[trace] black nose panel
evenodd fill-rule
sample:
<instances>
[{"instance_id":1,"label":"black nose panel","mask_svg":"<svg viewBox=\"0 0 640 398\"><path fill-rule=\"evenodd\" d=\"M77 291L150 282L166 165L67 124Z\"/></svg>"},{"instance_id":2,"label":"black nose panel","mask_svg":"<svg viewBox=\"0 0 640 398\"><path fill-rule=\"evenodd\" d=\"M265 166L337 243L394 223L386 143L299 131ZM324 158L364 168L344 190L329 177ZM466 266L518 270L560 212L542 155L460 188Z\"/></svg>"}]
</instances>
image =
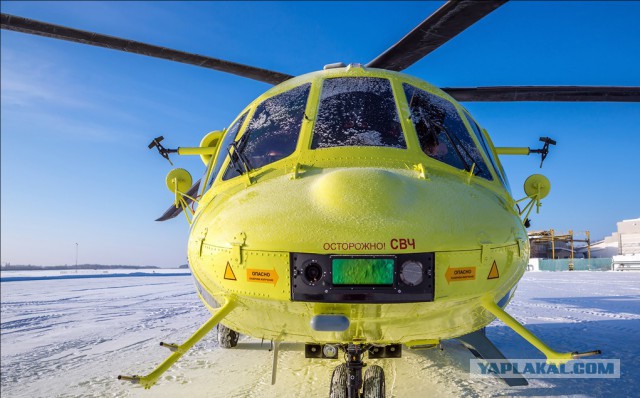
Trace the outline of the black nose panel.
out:
<instances>
[{"instance_id":1,"label":"black nose panel","mask_svg":"<svg viewBox=\"0 0 640 398\"><path fill-rule=\"evenodd\" d=\"M434 253L417 253L392 255L356 256L291 253L291 296L293 301L346 303L392 303L429 302L434 300Z\"/></svg>"}]
</instances>

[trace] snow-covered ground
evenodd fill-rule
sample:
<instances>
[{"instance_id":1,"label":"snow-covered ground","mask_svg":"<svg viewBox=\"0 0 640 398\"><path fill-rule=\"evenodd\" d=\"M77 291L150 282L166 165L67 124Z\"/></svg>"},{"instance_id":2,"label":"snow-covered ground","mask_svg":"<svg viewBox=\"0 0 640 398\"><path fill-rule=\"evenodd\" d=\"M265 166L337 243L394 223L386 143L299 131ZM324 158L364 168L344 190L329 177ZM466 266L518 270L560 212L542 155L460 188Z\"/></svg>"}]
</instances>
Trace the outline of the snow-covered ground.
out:
<instances>
[{"instance_id":1,"label":"snow-covered ground","mask_svg":"<svg viewBox=\"0 0 640 398\"><path fill-rule=\"evenodd\" d=\"M70 397L85 396L106 397L320 397L328 395L331 371L339 362L328 360L306 360L301 344L281 344L277 385L271 386L272 353L258 340L242 337L237 349L225 350L218 347L213 333L200 342L149 390L116 379L117 374L147 374L171 352L157 345L161 341L181 343L210 316L199 302L190 276L119 277L1 282L1 397ZM602 358L621 359L621 379L533 379L528 387L509 388L499 380L471 378L468 372L471 354L456 341L445 341L442 350L404 351L402 359L369 360L384 367L387 380L387 397L528 396L624 397L637 396L640 389L640 272L534 272L526 274L508 311L555 349L566 351L603 350ZM511 358L542 358L541 354L500 322L495 322L487 328L487 335Z\"/></svg>"},{"instance_id":2,"label":"snow-covered ground","mask_svg":"<svg viewBox=\"0 0 640 398\"><path fill-rule=\"evenodd\" d=\"M135 276L175 276L178 274L190 274L190 269L178 269L158 268L156 269L85 269L75 270L71 269L59 270L38 270L16 271L4 271L0 272L0 281L34 280L73 279L108 277Z\"/></svg>"}]
</instances>

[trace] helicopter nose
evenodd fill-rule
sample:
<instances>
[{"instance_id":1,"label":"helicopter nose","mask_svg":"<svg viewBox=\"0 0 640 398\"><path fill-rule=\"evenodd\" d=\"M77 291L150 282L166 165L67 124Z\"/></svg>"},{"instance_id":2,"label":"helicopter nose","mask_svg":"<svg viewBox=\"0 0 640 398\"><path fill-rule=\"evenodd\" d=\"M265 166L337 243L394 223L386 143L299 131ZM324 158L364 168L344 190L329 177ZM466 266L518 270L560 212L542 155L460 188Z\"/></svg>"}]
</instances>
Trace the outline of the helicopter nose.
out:
<instances>
[{"instance_id":1,"label":"helicopter nose","mask_svg":"<svg viewBox=\"0 0 640 398\"><path fill-rule=\"evenodd\" d=\"M349 168L324 169L321 173L310 172L297 178L286 175L268 179L240 190L230 196L221 195L213 201L209 212L203 212L194 225L192 236L205 235L209 245L224 247L235 244L238 234L243 233L246 238L245 244L255 250L314 253L327 250L325 245L337 242L361 242L376 244L376 249L369 252L388 252L392 239L416 239L416 250L458 250L476 247L479 241L497 243L510 241L519 229L519 219L499 199L493 191L475 184L469 184L450 174L431 172L428 179L422 178L414 170L353 167Z\"/></svg>"},{"instance_id":2,"label":"helicopter nose","mask_svg":"<svg viewBox=\"0 0 640 398\"><path fill-rule=\"evenodd\" d=\"M406 176L383 169L350 168L334 170L323 175L315 181L310 190L315 202L323 211L338 215L350 215L366 213L370 214L385 215L392 214L400 209L405 209L413 205L417 196L414 191L415 183Z\"/></svg>"}]
</instances>

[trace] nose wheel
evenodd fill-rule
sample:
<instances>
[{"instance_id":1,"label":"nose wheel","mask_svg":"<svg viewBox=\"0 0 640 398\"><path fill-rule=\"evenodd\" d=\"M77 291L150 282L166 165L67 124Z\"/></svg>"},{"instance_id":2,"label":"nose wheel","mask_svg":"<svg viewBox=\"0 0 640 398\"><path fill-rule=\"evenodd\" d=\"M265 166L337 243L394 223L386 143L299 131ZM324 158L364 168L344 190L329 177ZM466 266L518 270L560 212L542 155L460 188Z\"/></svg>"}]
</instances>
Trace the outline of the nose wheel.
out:
<instances>
[{"instance_id":1,"label":"nose wheel","mask_svg":"<svg viewBox=\"0 0 640 398\"><path fill-rule=\"evenodd\" d=\"M348 380L347 369L345 364L341 364L336 367L333 372L331 381L330 392L330 398L348 398Z\"/></svg>"},{"instance_id":2,"label":"nose wheel","mask_svg":"<svg viewBox=\"0 0 640 398\"><path fill-rule=\"evenodd\" d=\"M368 398L385 398L385 378L383 368L377 365L373 365L368 367L365 373L364 380L363 393L363 397Z\"/></svg>"},{"instance_id":3,"label":"nose wheel","mask_svg":"<svg viewBox=\"0 0 640 398\"><path fill-rule=\"evenodd\" d=\"M239 337L239 333L221 324L218 324L217 329L217 335L219 346L223 348L232 348L237 346L238 341Z\"/></svg>"},{"instance_id":4,"label":"nose wheel","mask_svg":"<svg viewBox=\"0 0 640 398\"><path fill-rule=\"evenodd\" d=\"M368 367L364 375L363 380L362 369L366 366L362 361L362 355L369 348L362 345L349 344L345 346L341 347L347 354L346 363L338 366L334 369L332 376L330 390L330 398L385 398L385 382L384 371L380 366L374 365Z\"/></svg>"}]
</instances>

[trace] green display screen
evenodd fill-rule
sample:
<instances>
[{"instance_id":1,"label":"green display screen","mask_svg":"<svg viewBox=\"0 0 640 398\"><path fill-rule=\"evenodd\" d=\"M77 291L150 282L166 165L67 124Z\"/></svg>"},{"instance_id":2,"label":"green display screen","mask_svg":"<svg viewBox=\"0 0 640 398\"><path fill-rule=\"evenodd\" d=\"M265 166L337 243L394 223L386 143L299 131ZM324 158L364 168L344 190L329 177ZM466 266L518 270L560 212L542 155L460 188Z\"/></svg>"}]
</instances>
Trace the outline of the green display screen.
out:
<instances>
[{"instance_id":1,"label":"green display screen","mask_svg":"<svg viewBox=\"0 0 640 398\"><path fill-rule=\"evenodd\" d=\"M332 283L335 285L393 285L394 269L394 258L334 258L332 261Z\"/></svg>"}]
</instances>

